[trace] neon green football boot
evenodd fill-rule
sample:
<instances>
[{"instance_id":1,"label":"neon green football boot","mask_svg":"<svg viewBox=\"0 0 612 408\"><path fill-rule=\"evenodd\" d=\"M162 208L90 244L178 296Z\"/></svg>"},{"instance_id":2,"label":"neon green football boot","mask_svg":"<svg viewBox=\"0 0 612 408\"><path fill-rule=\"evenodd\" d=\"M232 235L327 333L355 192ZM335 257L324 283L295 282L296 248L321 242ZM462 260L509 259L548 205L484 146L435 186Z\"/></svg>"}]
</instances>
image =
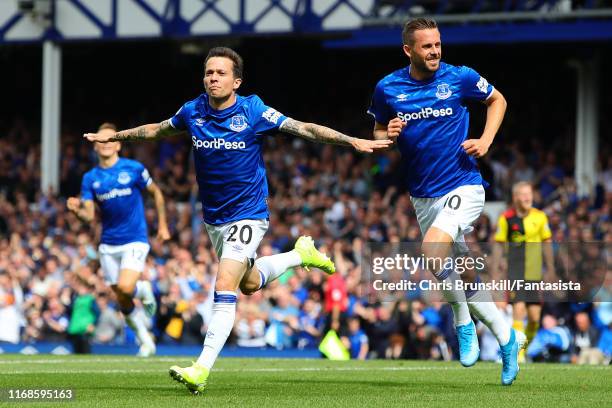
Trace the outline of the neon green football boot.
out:
<instances>
[{"instance_id":1,"label":"neon green football boot","mask_svg":"<svg viewBox=\"0 0 612 408\"><path fill-rule=\"evenodd\" d=\"M205 388L209 374L209 370L205 367L200 365L196 362L193 362L191 366L183 368L175 365L170 368L169 371L170 376L176 381L185 385L190 392L194 395L198 395L202 394Z\"/></svg>"},{"instance_id":2,"label":"neon green football boot","mask_svg":"<svg viewBox=\"0 0 612 408\"><path fill-rule=\"evenodd\" d=\"M300 256L302 261L302 266L309 270L309 267L314 267L322 270L329 275L335 273L335 265L328 256L318 251L314 244L313 239L309 236L301 236L296 242L294 248Z\"/></svg>"}]
</instances>

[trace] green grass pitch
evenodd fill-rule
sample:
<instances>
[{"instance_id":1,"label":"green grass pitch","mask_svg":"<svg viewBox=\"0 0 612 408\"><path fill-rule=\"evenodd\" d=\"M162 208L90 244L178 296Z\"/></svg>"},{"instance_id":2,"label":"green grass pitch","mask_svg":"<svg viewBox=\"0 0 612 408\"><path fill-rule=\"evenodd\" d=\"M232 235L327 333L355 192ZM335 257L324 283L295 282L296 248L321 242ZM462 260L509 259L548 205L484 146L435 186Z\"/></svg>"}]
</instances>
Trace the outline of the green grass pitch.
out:
<instances>
[{"instance_id":1,"label":"green grass pitch","mask_svg":"<svg viewBox=\"0 0 612 408\"><path fill-rule=\"evenodd\" d=\"M417 361L365 361L333 362L325 360L220 358L210 378L208 390L201 396L193 396L181 385L172 381L167 370L173 364L188 365L191 361L184 357L161 357L142 359L130 356L38 356L0 355L0 388L73 388L76 400L70 402L0 403L0 406L71 407L196 407L328 407L471 407L581 407L599 408L612 406L612 368L545 364L528 364L523 366L515 385L503 388L499 383L500 365L481 362L470 368L462 368L458 362L448 363Z\"/></svg>"}]
</instances>

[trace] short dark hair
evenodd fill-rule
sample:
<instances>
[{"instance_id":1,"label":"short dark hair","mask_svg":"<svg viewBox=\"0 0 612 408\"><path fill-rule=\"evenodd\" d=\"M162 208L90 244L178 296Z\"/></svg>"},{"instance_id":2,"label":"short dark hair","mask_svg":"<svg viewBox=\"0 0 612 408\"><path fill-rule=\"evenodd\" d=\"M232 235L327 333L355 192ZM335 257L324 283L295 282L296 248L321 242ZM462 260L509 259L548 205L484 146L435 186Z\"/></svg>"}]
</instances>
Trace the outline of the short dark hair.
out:
<instances>
[{"instance_id":1,"label":"short dark hair","mask_svg":"<svg viewBox=\"0 0 612 408\"><path fill-rule=\"evenodd\" d=\"M108 122L104 122L99 126L98 131L100 131L106 129L110 129L116 132L117 132L117 128L115 124L113 123Z\"/></svg>"},{"instance_id":2,"label":"short dark hair","mask_svg":"<svg viewBox=\"0 0 612 408\"><path fill-rule=\"evenodd\" d=\"M224 57L230 59L233 63L233 71L234 77L242 79L243 75L243 59L237 52L230 48L226 47L213 47L209 52L205 60L204 65L205 66L210 58L217 57Z\"/></svg>"},{"instance_id":3,"label":"short dark hair","mask_svg":"<svg viewBox=\"0 0 612 408\"><path fill-rule=\"evenodd\" d=\"M433 29L439 28L435 20L424 18L417 18L407 22L404 27L402 32L402 36L403 44L408 45L412 45L414 42L414 32L418 30Z\"/></svg>"}]
</instances>

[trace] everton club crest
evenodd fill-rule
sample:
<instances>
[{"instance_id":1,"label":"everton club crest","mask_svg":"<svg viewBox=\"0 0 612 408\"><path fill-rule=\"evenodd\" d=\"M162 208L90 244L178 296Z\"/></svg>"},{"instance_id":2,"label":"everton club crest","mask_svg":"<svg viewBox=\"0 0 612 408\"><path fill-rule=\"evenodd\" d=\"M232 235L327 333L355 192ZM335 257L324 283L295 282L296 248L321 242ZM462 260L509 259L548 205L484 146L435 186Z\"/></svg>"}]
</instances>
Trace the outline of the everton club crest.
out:
<instances>
[{"instance_id":1,"label":"everton club crest","mask_svg":"<svg viewBox=\"0 0 612 408\"><path fill-rule=\"evenodd\" d=\"M239 132L247 128L248 125L246 119L243 115L236 115L231 118L230 129L236 132Z\"/></svg>"},{"instance_id":2,"label":"everton club crest","mask_svg":"<svg viewBox=\"0 0 612 408\"><path fill-rule=\"evenodd\" d=\"M452 95L452 91L450 89L449 85L445 83L444 83L437 85L437 90L436 95L438 99L444 100L448 98Z\"/></svg>"}]
</instances>

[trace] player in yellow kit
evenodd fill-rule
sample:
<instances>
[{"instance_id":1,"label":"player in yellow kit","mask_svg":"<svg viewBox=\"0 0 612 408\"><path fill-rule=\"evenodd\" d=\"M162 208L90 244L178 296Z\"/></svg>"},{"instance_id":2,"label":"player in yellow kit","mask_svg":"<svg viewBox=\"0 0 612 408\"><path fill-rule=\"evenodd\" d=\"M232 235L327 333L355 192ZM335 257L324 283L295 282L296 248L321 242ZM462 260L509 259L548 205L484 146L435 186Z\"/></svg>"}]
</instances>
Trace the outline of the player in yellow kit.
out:
<instances>
[{"instance_id":1,"label":"player in yellow kit","mask_svg":"<svg viewBox=\"0 0 612 408\"><path fill-rule=\"evenodd\" d=\"M512 191L512 206L499 217L497 224L497 230L494 238L496 243L494 247L492 272L496 275L503 250L507 248L508 260L508 278L512 280L543 281L543 257L546 263L546 270L550 276L554 275L554 260L551 242L552 235L546 214L542 211L533 207L533 189L530 183L520 182L514 185ZM513 306L513 328L525 332L528 342L532 340L538 330L541 312L541 303L537 294L529 293L511 292L509 296ZM527 328L523 326L527 316Z\"/></svg>"}]
</instances>

